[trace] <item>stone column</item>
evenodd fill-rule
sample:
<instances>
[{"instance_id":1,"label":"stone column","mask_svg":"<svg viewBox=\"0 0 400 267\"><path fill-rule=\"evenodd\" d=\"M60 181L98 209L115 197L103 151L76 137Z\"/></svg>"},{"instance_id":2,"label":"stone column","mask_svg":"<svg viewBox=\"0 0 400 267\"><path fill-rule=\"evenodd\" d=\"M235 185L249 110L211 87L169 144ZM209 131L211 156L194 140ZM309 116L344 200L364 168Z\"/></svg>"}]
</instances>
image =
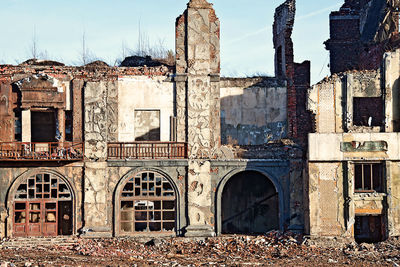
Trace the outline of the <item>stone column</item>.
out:
<instances>
[{"instance_id":1,"label":"stone column","mask_svg":"<svg viewBox=\"0 0 400 267\"><path fill-rule=\"evenodd\" d=\"M186 11L177 20L176 44L177 64L177 78L186 76L185 83L182 79L178 81L176 86L177 90L176 104L178 119L178 133L184 129L183 125L186 125L186 138L189 148L188 185L188 210L189 224L186 230L186 236L209 236L214 235L214 216L210 168L213 151L219 147L220 126L219 103L219 23L211 4L204 0L191 0ZM184 140L182 134L177 140Z\"/></svg>"},{"instance_id":2,"label":"stone column","mask_svg":"<svg viewBox=\"0 0 400 267\"><path fill-rule=\"evenodd\" d=\"M28 108L27 110L22 110L22 115L21 113L22 119L22 142L31 142L31 112Z\"/></svg>"},{"instance_id":3,"label":"stone column","mask_svg":"<svg viewBox=\"0 0 400 267\"><path fill-rule=\"evenodd\" d=\"M61 146L65 140L65 110L63 109L57 109L58 128L60 134L60 138L59 142Z\"/></svg>"}]
</instances>

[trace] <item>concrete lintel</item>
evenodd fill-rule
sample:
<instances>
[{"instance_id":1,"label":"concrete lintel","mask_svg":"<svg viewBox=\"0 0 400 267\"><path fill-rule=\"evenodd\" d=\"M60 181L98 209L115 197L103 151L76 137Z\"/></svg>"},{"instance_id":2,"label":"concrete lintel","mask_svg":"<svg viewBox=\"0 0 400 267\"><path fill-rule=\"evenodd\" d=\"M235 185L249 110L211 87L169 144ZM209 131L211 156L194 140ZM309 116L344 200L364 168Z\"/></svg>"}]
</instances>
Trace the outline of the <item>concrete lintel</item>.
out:
<instances>
[{"instance_id":1,"label":"concrete lintel","mask_svg":"<svg viewBox=\"0 0 400 267\"><path fill-rule=\"evenodd\" d=\"M107 162L107 166L110 167L162 167L176 167L181 166L185 167L188 166L188 160L173 160L168 159L164 160L108 160Z\"/></svg>"}]
</instances>

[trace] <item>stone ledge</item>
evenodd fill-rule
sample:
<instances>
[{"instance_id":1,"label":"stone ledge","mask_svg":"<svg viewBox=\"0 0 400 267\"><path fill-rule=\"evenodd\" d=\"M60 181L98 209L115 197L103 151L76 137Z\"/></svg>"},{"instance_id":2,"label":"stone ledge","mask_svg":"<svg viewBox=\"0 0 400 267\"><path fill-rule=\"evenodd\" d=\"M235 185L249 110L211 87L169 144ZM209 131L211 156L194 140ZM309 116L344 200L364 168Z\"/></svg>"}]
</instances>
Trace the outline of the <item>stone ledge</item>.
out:
<instances>
[{"instance_id":1,"label":"stone ledge","mask_svg":"<svg viewBox=\"0 0 400 267\"><path fill-rule=\"evenodd\" d=\"M185 160L176 160L166 159L164 160L108 160L107 162L107 166L110 167L173 167L184 166L184 167L188 166L188 160L184 159Z\"/></svg>"}]
</instances>

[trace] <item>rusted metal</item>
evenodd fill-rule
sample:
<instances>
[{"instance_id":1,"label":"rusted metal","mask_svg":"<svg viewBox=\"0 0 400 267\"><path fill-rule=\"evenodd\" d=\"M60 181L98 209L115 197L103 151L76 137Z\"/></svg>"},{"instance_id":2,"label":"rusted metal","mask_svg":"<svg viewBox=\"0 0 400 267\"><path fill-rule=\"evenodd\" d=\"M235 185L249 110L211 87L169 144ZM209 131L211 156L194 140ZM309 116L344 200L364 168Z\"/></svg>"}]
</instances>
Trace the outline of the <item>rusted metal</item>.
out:
<instances>
[{"instance_id":1,"label":"rusted metal","mask_svg":"<svg viewBox=\"0 0 400 267\"><path fill-rule=\"evenodd\" d=\"M141 172L128 180L123 189L120 196L120 232L123 234L135 234L143 232L166 233L173 233L176 228L176 194L170 182L160 174L151 172Z\"/></svg>"},{"instance_id":2,"label":"rusted metal","mask_svg":"<svg viewBox=\"0 0 400 267\"><path fill-rule=\"evenodd\" d=\"M25 142L0 142L0 161L16 161L14 160L23 161L76 161L84 159L84 143L66 142L51 142L47 143Z\"/></svg>"},{"instance_id":3,"label":"rusted metal","mask_svg":"<svg viewBox=\"0 0 400 267\"><path fill-rule=\"evenodd\" d=\"M184 159L188 157L188 148L187 143L179 142L132 142L128 143L108 143L108 159Z\"/></svg>"},{"instance_id":4,"label":"rusted metal","mask_svg":"<svg viewBox=\"0 0 400 267\"><path fill-rule=\"evenodd\" d=\"M20 236L54 236L58 235L59 221L59 216L58 201L72 201L72 195L70 190L66 184L59 178L51 174L43 173L33 175L20 184L14 197L14 216L13 220L14 224L14 230L13 235L17 237Z\"/></svg>"}]
</instances>

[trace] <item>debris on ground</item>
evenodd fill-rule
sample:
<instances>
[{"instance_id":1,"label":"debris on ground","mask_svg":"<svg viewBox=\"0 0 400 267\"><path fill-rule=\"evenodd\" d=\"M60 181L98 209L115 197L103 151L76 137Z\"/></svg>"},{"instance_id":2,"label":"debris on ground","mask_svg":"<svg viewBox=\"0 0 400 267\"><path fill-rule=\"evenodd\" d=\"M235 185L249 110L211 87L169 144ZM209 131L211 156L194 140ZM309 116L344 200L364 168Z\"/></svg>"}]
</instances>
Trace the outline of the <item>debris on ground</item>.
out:
<instances>
[{"instance_id":1,"label":"debris on ground","mask_svg":"<svg viewBox=\"0 0 400 267\"><path fill-rule=\"evenodd\" d=\"M191 239L187 238L157 238L142 240L131 238L110 238L98 239L66 238L44 239L37 238L15 239L7 239L0 241L0 260L1 266L45 266L49 265L70 266L86 266L95 265L114 266L123 265L154 266L248 266L280 265L289 266L308 266L312 265L325 266L340 266L344 265L359 266L400 266L400 239L392 239L385 242L375 244L339 243L335 246L316 245L301 235L289 232L272 231L264 235L254 236L235 235L206 238Z\"/></svg>"}]
</instances>

